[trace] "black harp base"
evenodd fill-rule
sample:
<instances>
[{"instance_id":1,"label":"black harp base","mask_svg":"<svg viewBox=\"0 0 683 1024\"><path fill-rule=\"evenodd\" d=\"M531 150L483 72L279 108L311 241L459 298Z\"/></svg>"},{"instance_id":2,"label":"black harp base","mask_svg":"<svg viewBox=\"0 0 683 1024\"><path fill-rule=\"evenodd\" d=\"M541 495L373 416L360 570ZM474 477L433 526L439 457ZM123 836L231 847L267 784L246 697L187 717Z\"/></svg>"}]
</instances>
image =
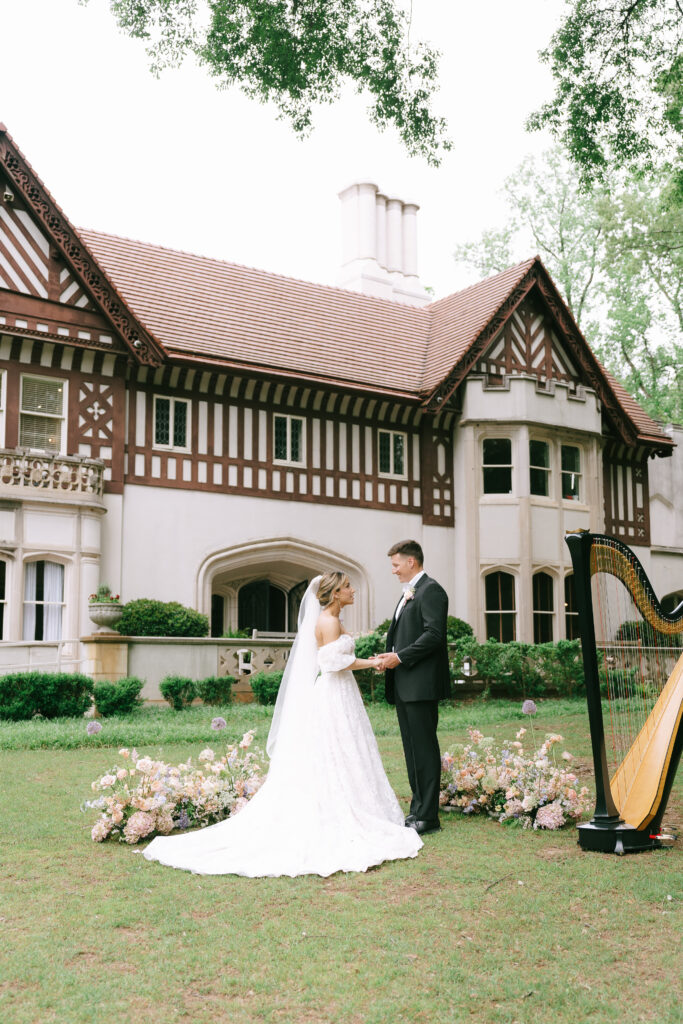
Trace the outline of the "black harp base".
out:
<instances>
[{"instance_id":1,"label":"black harp base","mask_svg":"<svg viewBox=\"0 0 683 1024\"><path fill-rule=\"evenodd\" d=\"M587 850L621 855L646 851L660 848L662 844L651 833L650 828L642 829L637 829L621 820L610 822L599 823L594 821L577 826L579 844L582 849Z\"/></svg>"}]
</instances>

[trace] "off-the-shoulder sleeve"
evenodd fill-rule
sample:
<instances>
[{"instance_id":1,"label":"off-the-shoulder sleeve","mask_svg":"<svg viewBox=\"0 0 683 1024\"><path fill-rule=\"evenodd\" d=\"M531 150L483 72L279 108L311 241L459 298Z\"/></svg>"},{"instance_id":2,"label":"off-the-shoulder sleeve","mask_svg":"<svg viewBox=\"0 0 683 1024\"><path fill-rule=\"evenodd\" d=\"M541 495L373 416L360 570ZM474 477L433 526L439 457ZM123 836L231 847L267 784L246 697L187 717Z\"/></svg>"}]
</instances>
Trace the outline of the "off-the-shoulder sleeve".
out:
<instances>
[{"instance_id":1,"label":"off-the-shoulder sleeve","mask_svg":"<svg viewBox=\"0 0 683 1024\"><path fill-rule=\"evenodd\" d=\"M332 672L341 671L348 668L357 659L354 650L349 651L350 643L340 643L336 641L322 647L318 653L318 661L321 671L326 672ZM340 636L340 640L345 639Z\"/></svg>"}]
</instances>

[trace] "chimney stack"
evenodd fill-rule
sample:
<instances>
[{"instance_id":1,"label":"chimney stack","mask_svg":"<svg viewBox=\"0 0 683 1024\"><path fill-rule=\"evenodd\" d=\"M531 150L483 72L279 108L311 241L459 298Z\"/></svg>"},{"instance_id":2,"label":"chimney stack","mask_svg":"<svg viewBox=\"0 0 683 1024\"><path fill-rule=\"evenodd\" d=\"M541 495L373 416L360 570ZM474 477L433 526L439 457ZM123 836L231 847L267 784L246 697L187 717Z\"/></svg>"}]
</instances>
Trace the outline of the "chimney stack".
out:
<instances>
[{"instance_id":1,"label":"chimney stack","mask_svg":"<svg viewBox=\"0 0 683 1024\"><path fill-rule=\"evenodd\" d=\"M370 295L422 306L432 300L420 283L417 271L417 204L390 197L380 192L377 185L368 181L360 181L349 186L338 194L342 204L343 262L338 283L343 287Z\"/></svg>"}]
</instances>

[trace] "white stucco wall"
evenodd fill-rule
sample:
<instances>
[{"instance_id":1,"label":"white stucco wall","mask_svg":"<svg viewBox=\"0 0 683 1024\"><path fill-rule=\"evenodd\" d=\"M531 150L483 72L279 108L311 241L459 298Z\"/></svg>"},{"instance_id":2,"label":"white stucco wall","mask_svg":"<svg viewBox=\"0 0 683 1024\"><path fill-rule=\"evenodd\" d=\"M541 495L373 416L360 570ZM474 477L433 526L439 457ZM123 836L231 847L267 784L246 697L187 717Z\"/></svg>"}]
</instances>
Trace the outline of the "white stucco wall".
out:
<instances>
[{"instance_id":1,"label":"white stucco wall","mask_svg":"<svg viewBox=\"0 0 683 1024\"><path fill-rule=\"evenodd\" d=\"M353 631L369 629L390 615L400 595L400 587L391 573L386 551L393 542L412 537L424 546L426 569L445 586L452 601L455 588L452 530L423 526L420 516L381 510L360 509L142 486L127 485L123 497L120 535L115 517L106 520L103 564L114 565L115 557L108 554L119 546L123 553L121 592L123 601L144 597L178 601L207 613L210 609L210 575L228 562L236 548L247 577L248 556L243 546L258 548L258 565L268 567L262 556L271 544L275 560L286 559L302 567L301 577L341 565L346 566L358 591L357 608L344 613L347 627Z\"/></svg>"}]
</instances>

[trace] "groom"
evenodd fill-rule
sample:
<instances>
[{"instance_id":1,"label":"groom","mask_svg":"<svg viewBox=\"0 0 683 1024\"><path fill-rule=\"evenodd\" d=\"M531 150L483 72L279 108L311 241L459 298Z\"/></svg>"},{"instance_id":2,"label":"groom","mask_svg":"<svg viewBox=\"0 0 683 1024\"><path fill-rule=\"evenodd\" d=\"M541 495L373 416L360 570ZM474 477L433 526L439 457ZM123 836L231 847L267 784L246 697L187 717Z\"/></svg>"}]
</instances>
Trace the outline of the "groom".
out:
<instances>
[{"instance_id":1,"label":"groom","mask_svg":"<svg viewBox=\"0 0 683 1024\"><path fill-rule=\"evenodd\" d=\"M386 699L396 707L412 794L410 812L405 821L406 826L414 828L420 835L440 830L438 817L441 765L437 733L439 699L450 697L450 681L446 632L448 599L445 590L424 572L422 547L415 541L407 540L393 545L388 552L393 572L403 586L403 593L392 618L386 641L387 653L379 656L386 674Z\"/></svg>"}]
</instances>

